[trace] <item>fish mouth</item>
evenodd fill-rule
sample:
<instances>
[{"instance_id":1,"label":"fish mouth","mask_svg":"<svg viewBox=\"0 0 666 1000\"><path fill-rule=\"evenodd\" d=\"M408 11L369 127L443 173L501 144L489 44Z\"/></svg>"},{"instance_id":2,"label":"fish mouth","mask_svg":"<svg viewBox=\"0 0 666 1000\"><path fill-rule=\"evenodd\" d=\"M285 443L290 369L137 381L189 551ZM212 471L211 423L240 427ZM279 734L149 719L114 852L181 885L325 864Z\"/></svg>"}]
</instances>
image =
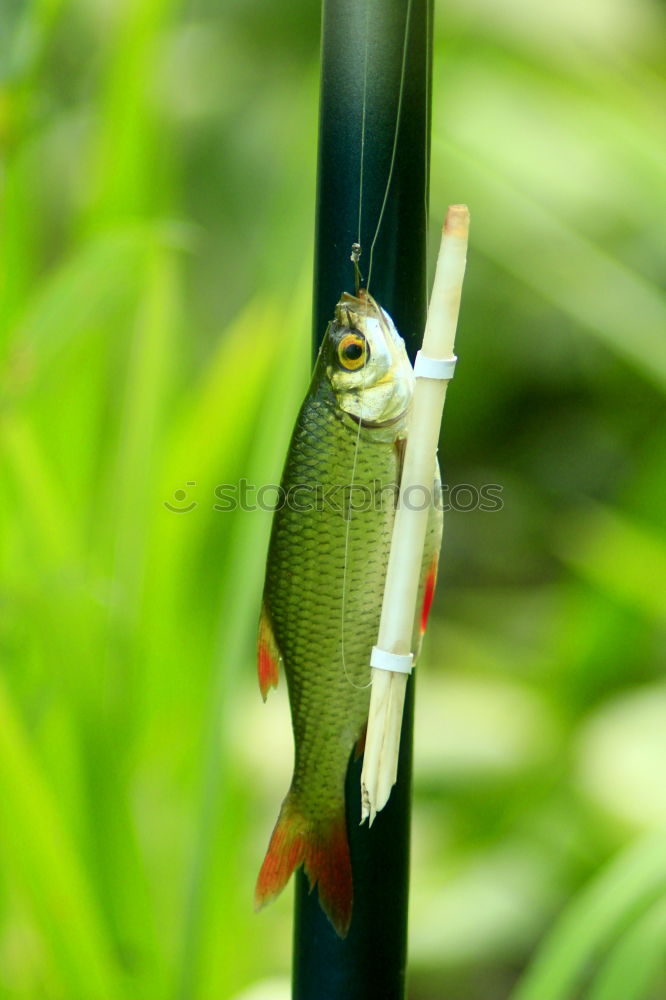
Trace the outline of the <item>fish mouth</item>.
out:
<instances>
[{"instance_id":1,"label":"fish mouth","mask_svg":"<svg viewBox=\"0 0 666 1000\"><path fill-rule=\"evenodd\" d=\"M363 317L368 316L381 316L381 309L369 293L364 289L360 289L358 295L354 295L348 292L343 292L335 311L336 319L341 325L353 327L352 313L356 313Z\"/></svg>"}]
</instances>

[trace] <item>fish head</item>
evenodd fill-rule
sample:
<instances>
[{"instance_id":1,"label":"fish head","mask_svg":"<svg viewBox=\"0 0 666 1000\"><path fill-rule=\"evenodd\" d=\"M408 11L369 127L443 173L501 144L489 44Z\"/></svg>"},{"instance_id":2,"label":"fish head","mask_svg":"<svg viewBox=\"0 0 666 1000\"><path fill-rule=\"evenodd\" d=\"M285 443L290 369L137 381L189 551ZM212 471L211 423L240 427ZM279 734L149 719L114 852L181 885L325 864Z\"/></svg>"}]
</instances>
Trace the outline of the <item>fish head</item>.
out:
<instances>
[{"instance_id":1,"label":"fish head","mask_svg":"<svg viewBox=\"0 0 666 1000\"><path fill-rule=\"evenodd\" d=\"M336 307L334 320L329 324L323 350L326 361L326 373L340 408L358 421L369 426L379 426L396 422L406 414L412 399L414 384L413 370L405 349L404 343L388 313L365 291L361 290L357 297L344 292Z\"/></svg>"}]
</instances>

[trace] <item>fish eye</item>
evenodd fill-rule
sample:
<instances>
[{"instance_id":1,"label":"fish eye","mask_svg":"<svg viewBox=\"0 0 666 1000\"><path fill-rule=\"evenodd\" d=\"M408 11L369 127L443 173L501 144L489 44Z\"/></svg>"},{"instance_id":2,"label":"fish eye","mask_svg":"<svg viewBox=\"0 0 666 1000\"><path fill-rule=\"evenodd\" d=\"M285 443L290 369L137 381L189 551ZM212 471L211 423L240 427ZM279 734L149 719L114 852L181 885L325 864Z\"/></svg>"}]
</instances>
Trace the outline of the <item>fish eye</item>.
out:
<instances>
[{"instance_id":1,"label":"fish eye","mask_svg":"<svg viewBox=\"0 0 666 1000\"><path fill-rule=\"evenodd\" d=\"M343 368L348 371L354 371L360 369L366 363L367 357L367 347L365 339L362 335L357 332L349 332L341 340L338 346L338 358Z\"/></svg>"}]
</instances>

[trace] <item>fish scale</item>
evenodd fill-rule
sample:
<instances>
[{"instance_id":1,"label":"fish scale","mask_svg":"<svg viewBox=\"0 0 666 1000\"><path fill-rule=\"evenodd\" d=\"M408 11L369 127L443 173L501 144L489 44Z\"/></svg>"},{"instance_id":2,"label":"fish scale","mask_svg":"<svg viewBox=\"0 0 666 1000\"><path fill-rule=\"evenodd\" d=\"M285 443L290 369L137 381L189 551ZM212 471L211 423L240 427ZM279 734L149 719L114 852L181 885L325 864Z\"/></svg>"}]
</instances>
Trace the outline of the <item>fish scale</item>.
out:
<instances>
[{"instance_id":1,"label":"fish scale","mask_svg":"<svg viewBox=\"0 0 666 1000\"><path fill-rule=\"evenodd\" d=\"M278 649L291 651L285 658L296 752L293 792L305 808L319 813L338 811L344 796L344 778L350 752L367 718L369 700L370 652L377 635L380 611L376 583L384 578L394 514L392 507L378 512L371 510L353 511L347 521L342 510L325 509L300 512L286 506L277 512L269 552L265 599ZM299 416L282 483L316 487L326 496L338 487L351 484L373 490L375 482L397 483L400 461L393 441L373 441L371 429L362 428L337 408L335 394L321 381L307 398ZM342 660L342 621L343 581L346 585L345 608L345 664ZM344 506L342 489L331 494L331 502ZM345 548L347 552L347 570L345 582Z\"/></svg>"}]
</instances>

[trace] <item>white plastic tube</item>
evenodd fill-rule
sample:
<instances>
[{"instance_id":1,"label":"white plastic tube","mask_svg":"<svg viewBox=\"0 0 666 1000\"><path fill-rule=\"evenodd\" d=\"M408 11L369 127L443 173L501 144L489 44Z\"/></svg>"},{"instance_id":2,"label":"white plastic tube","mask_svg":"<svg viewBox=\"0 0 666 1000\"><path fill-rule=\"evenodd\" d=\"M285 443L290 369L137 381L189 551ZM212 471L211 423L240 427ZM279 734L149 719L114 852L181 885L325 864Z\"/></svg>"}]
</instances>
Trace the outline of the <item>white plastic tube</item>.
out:
<instances>
[{"instance_id":1,"label":"white plastic tube","mask_svg":"<svg viewBox=\"0 0 666 1000\"><path fill-rule=\"evenodd\" d=\"M465 267L469 225L469 211L465 205L449 206L444 225L421 352L424 361L417 373L401 481L401 495L411 488L424 488L432 495L437 447L448 380L453 375L454 343ZM377 650L404 657L410 654L429 508L419 510L410 505L400 503L395 517L377 645ZM407 673L373 668L370 707L361 781L362 821L369 817L370 824L387 802L396 777ZM428 364L428 358L438 362L451 361L447 364Z\"/></svg>"}]
</instances>

